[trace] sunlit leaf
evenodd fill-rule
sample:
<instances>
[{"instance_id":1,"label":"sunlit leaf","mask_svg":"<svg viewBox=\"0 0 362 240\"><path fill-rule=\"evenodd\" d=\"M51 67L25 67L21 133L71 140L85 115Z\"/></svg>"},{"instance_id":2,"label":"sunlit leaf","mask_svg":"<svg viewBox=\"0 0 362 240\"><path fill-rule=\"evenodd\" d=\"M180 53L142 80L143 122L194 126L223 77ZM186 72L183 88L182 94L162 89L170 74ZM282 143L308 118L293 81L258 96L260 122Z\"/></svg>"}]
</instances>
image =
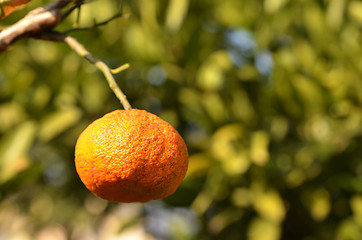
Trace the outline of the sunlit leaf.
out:
<instances>
[{"instance_id":1,"label":"sunlit leaf","mask_svg":"<svg viewBox=\"0 0 362 240\"><path fill-rule=\"evenodd\" d=\"M210 206L212 202L213 199L212 198L208 193L204 191L199 194L198 195L194 201L191 206L192 208L199 216L203 215Z\"/></svg>"},{"instance_id":2,"label":"sunlit leaf","mask_svg":"<svg viewBox=\"0 0 362 240\"><path fill-rule=\"evenodd\" d=\"M166 15L166 26L169 31L173 33L179 30L187 14L189 0L171 0L173 1L169 1L169 3Z\"/></svg>"},{"instance_id":3,"label":"sunlit leaf","mask_svg":"<svg viewBox=\"0 0 362 240\"><path fill-rule=\"evenodd\" d=\"M255 209L259 214L262 218L267 219L271 221L278 222L276 223L280 222L284 219L286 212L285 207L283 201L280 196L276 191L272 190L263 191L260 189L256 188L253 193L253 204Z\"/></svg>"},{"instance_id":4,"label":"sunlit leaf","mask_svg":"<svg viewBox=\"0 0 362 240\"><path fill-rule=\"evenodd\" d=\"M335 30L339 29L341 25L344 20L343 17L345 6L345 0L330 0L328 6L326 19L328 26L334 30Z\"/></svg>"},{"instance_id":5,"label":"sunlit leaf","mask_svg":"<svg viewBox=\"0 0 362 240\"><path fill-rule=\"evenodd\" d=\"M348 219L344 221L339 225L339 226L336 237L336 240L358 240L362 238L362 235L361 226L356 223L353 219Z\"/></svg>"},{"instance_id":6,"label":"sunlit leaf","mask_svg":"<svg viewBox=\"0 0 362 240\"><path fill-rule=\"evenodd\" d=\"M348 12L350 16L351 17L357 22L360 24L362 24L362 3L359 1L351 1L348 6Z\"/></svg>"},{"instance_id":7,"label":"sunlit leaf","mask_svg":"<svg viewBox=\"0 0 362 240\"><path fill-rule=\"evenodd\" d=\"M19 7L31 1L32 0L3 0L1 1L0 2L0 8L1 6L0 13L0 20L6 17L15 10Z\"/></svg>"},{"instance_id":8,"label":"sunlit leaf","mask_svg":"<svg viewBox=\"0 0 362 240\"><path fill-rule=\"evenodd\" d=\"M74 108L70 108L70 109L61 110L50 115L45 118L39 130L39 136L41 140L46 141L47 141L53 138L64 131L68 128L77 123L77 122L81 116L81 111L80 113L79 109Z\"/></svg>"},{"instance_id":9,"label":"sunlit leaf","mask_svg":"<svg viewBox=\"0 0 362 240\"><path fill-rule=\"evenodd\" d=\"M254 163L258 165L263 166L268 163L269 159L269 152L268 148L269 142L269 137L267 133L260 131L253 133L251 140L251 144L250 155L251 159Z\"/></svg>"},{"instance_id":10,"label":"sunlit leaf","mask_svg":"<svg viewBox=\"0 0 362 240\"><path fill-rule=\"evenodd\" d=\"M329 193L324 189L316 189L318 190L314 191L311 197L311 202L310 209L312 217L318 221L322 221L323 220L327 217L330 212L331 206Z\"/></svg>"},{"instance_id":11,"label":"sunlit leaf","mask_svg":"<svg viewBox=\"0 0 362 240\"><path fill-rule=\"evenodd\" d=\"M248 240L276 240L280 239L281 231L281 226L278 224L272 221L267 220L258 218L255 218L251 223L248 229Z\"/></svg>"},{"instance_id":12,"label":"sunlit leaf","mask_svg":"<svg viewBox=\"0 0 362 240\"><path fill-rule=\"evenodd\" d=\"M210 231L216 234L220 232L225 228L234 222L238 220L242 217L243 213L240 209L228 208L226 210L216 215L212 218L208 224Z\"/></svg>"},{"instance_id":13,"label":"sunlit leaf","mask_svg":"<svg viewBox=\"0 0 362 240\"><path fill-rule=\"evenodd\" d=\"M37 128L37 126L33 121L28 121L21 124L15 129L6 134L0 143L0 183L12 177L17 173L25 169L29 166L28 152L34 140Z\"/></svg>"},{"instance_id":14,"label":"sunlit leaf","mask_svg":"<svg viewBox=\"0 0 362 240\"><path fill-rule=\"evenodd\" d=\"M216 51L208 57L208 58L203 64L198 71L197 82L200 87L206 90L217 90L221 88L226 80L225 77L225 72L231 68L231 60L227 52L223 51Z\"/></svg>"},{"instance_id":15,"label":"sunlit leaf","mask_svg":"<svg viewBox=\"0 0 362 240\"><path fill-rule=\"evenodd\" d=\"M356 221L359 225L361 228L362 226L362 196L360 195L356 195L352 197L350 201L351 208L353 212L354 217Z\"/></svg>"},{"instance_id":16,"label":"sunlit leaf","mask_svg":"<svg viewBox=\"0 0 362 240\"><path fill-rule=\"evenodd\" d=\"M244 188L235 188L231 195L231 201L232 201L234 205L241 207L245 207L250 205L252 201L252 195L250 191L248 189Z\"/></svg>"},{"instance_id":17,"label":"sunlit leaf","mask_svg":"<svg viewBox=\"0 0 362 240\"><path fill-rule=\"evenodd\" d=\"M202 154L194 154L189 157L189 164L187 173L186 178L190 178L202 176L206 174L208 170L212 165L212 159L206 155Z\"/></svg>"},{"instance_id":18,"label":"sunlit leaf","mask_svg":"<svg viewBox=\"0 0 362 240\"><path fill-rule=\"evenodd\" d=\"M284 0L265 0L264 3L265 11L268 13L273 13L277 11L284 5L286 1Z\"/></svg>"},{"instance_id":19,"label":"sunlit leaf","mask_svg":"<svg viewBox=\"0 0 362 240\"><path fill-rule=\"evenodd\" d=\"M212 137L211 150L213 154L221 163L222 169L228 174L232 175L237 174L241 174L248 170L250 163L245 147L243 144L243 128L239 125L236 124L232 125L227 125L219 129Z\"/></svg>"}]
</instances>

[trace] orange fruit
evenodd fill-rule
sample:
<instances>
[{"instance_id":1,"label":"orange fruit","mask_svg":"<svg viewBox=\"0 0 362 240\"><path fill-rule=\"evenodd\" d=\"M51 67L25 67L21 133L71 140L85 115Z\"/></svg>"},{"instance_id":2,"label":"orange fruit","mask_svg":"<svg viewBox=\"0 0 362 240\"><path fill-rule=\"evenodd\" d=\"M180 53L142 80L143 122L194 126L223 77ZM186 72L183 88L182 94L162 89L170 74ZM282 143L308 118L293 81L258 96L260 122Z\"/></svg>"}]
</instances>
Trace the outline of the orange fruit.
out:
<instances>
[{"instance_id":1,"label":"orange fruit","mask_svg":"<svg viewBox=\"0 0 362 240\"><path fill-rule=\"evenodd\" d=\"M133 110L117 110L107 114L91 123L81 134L77 141L75 151L75 162L77 173L86 187L97 196L106 200L120 202L146 202L167 197L176 191L184 177L188 167L188 152L185 143L180 135L171 125L155 115L143 110L131 109Z\"/></svg>"}]
</instances>

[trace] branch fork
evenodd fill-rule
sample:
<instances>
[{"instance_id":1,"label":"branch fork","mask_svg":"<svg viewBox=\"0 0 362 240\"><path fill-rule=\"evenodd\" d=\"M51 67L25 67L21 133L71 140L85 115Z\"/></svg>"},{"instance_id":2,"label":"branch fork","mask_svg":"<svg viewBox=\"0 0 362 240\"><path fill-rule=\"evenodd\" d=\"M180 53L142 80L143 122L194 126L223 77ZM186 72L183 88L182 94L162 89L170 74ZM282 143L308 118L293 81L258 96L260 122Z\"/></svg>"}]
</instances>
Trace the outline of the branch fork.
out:
<instances>
[{"instance_id":1,"label":"branch fork","mask_svg":"<svg viewBox=\"0 0 362 240\"><path fill-rule=\"evenodd\" d=\"M83 1L81 0L58 0L36 9L30 12L22 19L13 25L0 32L0 53L9 49L11 45L19 39L25 37L30 37L43 40L58 41L68 44L77 54L86 59L97 67L103 74L112 90L123 106L127 110L132 109L126 97L117 84L112 74L116 74L128 68L128 64L123 65L115 69L111 69L103 62L95 57L81 44L74 38L66 35L67 32L88 29L86 28L77 28L68 30L62 33L53 31L50 31L63 20L75 7L71 8L63 16L61 10L69 4L74 2L78 8ZM97 26L103 25L114 19L122 16L122 13L118 13L109 19L96 25Z\"/></svg>"}]
</instances>

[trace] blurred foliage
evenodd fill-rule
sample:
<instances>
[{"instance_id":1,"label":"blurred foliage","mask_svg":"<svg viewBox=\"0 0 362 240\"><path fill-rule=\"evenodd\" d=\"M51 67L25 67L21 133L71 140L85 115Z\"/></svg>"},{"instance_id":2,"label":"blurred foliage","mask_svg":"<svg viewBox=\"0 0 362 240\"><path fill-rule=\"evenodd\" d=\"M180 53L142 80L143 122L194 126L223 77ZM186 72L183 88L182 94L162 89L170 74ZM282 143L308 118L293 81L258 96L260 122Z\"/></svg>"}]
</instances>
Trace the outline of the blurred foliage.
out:
<instances>
[{"instance_id":1,"label":"blurred foliage","mask_svg":"<svg viewBox=\"0 0 362 240\"><path fill-rule=\"evenodd\" d=\"M0 57L0 239L236 239L261 240L292 239L315 240L313 239L362 240L362 2L349 0L256 0L198 0L138 0L123 2L123 12L131 17L115 20L100 28L70 33L91 52L113 68L128 62L131 68L117 75L117 80L134 108L145 109L158 115L177 128L187 143L190 156L189 172L180 189L169 198L145 204L118 204L105 202L91 195L79 180L74 167L73 158L75 142L82 130L92 121L110 111L122 107L96 68L78 56L64 44L23 38ZM79 26L88 26L112 16L120 5L120 0L95 0L81 7ZM1 22L5 26L13 23L31 9L41 5L44 1L33 1ZM71 28L75 22L76 13L56 28L61 31Z\"/></svg>"}]
</instances>

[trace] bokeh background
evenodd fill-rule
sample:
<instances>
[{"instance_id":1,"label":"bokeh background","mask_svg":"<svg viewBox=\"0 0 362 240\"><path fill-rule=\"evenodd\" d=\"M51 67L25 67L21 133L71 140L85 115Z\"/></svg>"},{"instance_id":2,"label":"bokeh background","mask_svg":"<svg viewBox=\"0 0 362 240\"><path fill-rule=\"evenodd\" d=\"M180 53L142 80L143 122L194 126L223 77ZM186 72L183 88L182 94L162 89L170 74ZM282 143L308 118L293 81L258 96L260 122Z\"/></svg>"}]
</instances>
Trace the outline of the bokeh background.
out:
<instances>
[{"instance_id":1,"label":"bokeh background","mask_svg":"<svg viewBox=\"0 0 362 240\"><path fill-rule=\"evenodd\" d=\"M129 17L113 20L104 26L85 31L71 32L89 51L113 68L129 62L131 68L114 76L134 108L144 109L156 114L173 125L184 138L189 150L190 160L188 173L177 193L165 199L144 204L128 204L110 203L95 197L84 187L76 173L73 160L76 139L89 123L109 112L122 107L100 72L91 64L80 57L65 44L31 39L22 39L0 57L0 239L75 240L117 239L166 240L228 239L266 240L289 239L318 240L362 240L362 2L347 0L168 0L124 0L122 12ZM79 26L90 26L115 14L121 3L117 0L93 0L81 7ZM1 22L2 27L12 24L32 9L47 2L34 0ZM62 31L73 27L77 20L75 12L55 29Z\"/></svg>"}]
</instances>

